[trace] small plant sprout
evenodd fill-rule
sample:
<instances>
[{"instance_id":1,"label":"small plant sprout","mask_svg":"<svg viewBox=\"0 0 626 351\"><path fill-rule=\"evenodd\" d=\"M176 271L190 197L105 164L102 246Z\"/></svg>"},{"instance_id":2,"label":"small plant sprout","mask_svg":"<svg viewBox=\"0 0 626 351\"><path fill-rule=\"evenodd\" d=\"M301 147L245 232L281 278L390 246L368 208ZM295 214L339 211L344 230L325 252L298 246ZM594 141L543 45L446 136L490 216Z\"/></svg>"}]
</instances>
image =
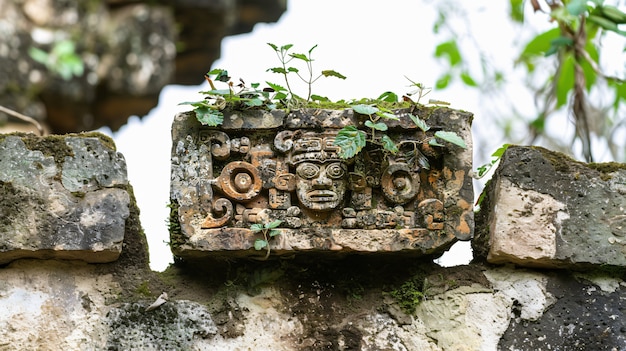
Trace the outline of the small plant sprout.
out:
<instances>
[{"instance_id":1,"label":"small plant sprout","mask_svg":"<svg viewBox=\"0 0 626 351\"><path fill-rule=\"evenodd\" d=\"M432 88L427 87L421 83L418 83L405 76L405 78L411 82L411 83L410 87L414 87L415 89L403 96L403 99L418 104L420 103L421 98L429 94L432 90ZM414 95L417 95L417 99L418 100L414 101L410 97Z\"/></svg>"},{"instance_id":2,"label":"small plant sprout","mask_svg":"<svg viewBox=\"0 0 626 351\"><path fill-rule=\"evenodd\" d=\"M263 235L263 239L256 239L254 245L255 250L259 251L265 248L266 252L264 259L268 258L270 254L270 249L269 240L273 237L280 234L280 231L276 229L282 222L281 220L276 220L271 222L263 224L259 223L252 224L250 227L250 230L255 233L261 232Z\"/></svg>"},{"instance_id":3,"label":"small plant sprout","mask_svg":"<svg viewBox=\"0 0 626 351\"><path fill-rule=\"evenodd\" d=\"M328 98L312 94L312 86L320 77L335 77L341 79L346 79L345 76L333 70L324 70L318 75L314 77L312 52L318 46L316 45L309 49L307 54L291 53L289 51L293 46L293 44L287 44L279 47L271 43L267 43L275 52L281 64L280 67L269 68L267 71L283 75L287 89L292 101L297 102L302 99L294 93L288 78L288 74L296 74L308 87L307 97L304 99L307 103L312 100L317 101L328 101ZM288 65L294 60L298 60L305 63L308 72L305 75L301 74L299 69ZM285 88L276 85L277 88L282 90Z\"/></svg>"}]
</instances>

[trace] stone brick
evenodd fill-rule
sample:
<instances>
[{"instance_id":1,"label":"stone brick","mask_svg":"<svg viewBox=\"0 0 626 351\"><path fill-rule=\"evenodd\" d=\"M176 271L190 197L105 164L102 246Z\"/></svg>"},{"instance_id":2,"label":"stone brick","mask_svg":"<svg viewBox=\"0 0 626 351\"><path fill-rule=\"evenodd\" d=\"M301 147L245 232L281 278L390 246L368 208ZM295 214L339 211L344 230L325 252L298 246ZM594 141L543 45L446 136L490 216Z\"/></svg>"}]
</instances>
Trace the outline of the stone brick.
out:
<instances>
[{"instance_id":1,"label":"stone brick","mask_svg":"<svg viewBox=\"0 0 626 351\"><path fill-rule=\"evenodd\" d=\"M485 258L492 263L514 263L522 266L551 267L601 265L626 266L626 165L617 163L585 164L571 159L565 155L538 147L526 147L512 146L505 152L495 173L485 190L485 196L477 221L477 228L473 246L476 256Z\"/></svg>"},{"instance_id":2,"label":"stone brick","mask_svg":"<svg viewBox=\"0 0 626 351\"><path fill-rule=\"evenodd\" d=\"M421 108L411 112L426 119L431 128L427 133L420 130L410 118L408 109L394 111L399 120L389 120L387 134L400 148L400 153L394 155L371 143L352 159L345 160L338 157L339 147L333 144L339 130L347 125L369 130L364 124L368 117L353 113L352 109L327 110L321 109L301 109L288 112L259 110L227 112L220 128L204 127L197 121L193 112L177 114L173 126L171 202L173 207L171 244L175 255L188 258L219 255L240 256L262 256L266 253L253 250L255 240L263 238L262 232L251 232L252 226L282 220L277 230L281 233L269 240L271 251L277 254L292 254L296 252L408 252L418 255L440 253L457 240L469 240L473 234L473 190L470 177L471 159L470 113L443 108ZM466 142L466 149L451 144L440 147L427 144L437 129L456 133Z\"/></svg>"},{"instance_id":3,"label":"stone brick","mask_svg":"<svg viewBox=\"0 0 626 351\"><path fill-rule=\"evenodd\" d=\"M128 185L125 160L121 154L116 152L111 140L97 133L60 136L38 137L26 134L0 135L0 236L0 265L21 258L47 258L78 259L88 262L108 262L116 260L120 254L124 237L125 222L129 215L130 196L126 189Z\"/></svg>"}]
</instances>

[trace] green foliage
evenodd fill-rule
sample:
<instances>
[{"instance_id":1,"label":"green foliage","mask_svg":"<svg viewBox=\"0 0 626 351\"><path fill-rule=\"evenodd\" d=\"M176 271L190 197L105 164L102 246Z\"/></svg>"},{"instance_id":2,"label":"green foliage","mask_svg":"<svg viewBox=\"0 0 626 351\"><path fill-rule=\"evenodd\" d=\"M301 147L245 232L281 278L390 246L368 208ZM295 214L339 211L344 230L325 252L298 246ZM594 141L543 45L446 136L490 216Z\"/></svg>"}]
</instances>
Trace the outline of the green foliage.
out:
<instances>
[{"instance_id":1,"label":"green foliage","mask_svg":"<svg viewBox=\"0 0 626 351\"><path fill-rule=\"evenodd\" d=\"M339 156L345 159L352 158L362 150L366 145L368 141L376 145L380 145L384 151L394 154L399 152L398 145L387 135L382 133L377 137L375 132L384 132L389 129L384 120L398 120L398 117L393 114L391 110L378 106L367 104L352 105L353 112L368 116L369 120L365 121L364 125L370 129L370 140L367 139L367 133L359 130L353 126L346 126L340 130L334 144L340 147ZM463 139L454 132L444 131L437 131L432 138L428 141L430 145L441 147L446 147L440 141L442 140L463 148L467 148ZM409 113L409 116L416 126L426 133L430 128L425 121ZM387 103L391 95L387 92L382 95ZM427 161L420 163L427 169L430 167Z\"/></svg>"},{"instance_id":2,"label":"green foliage","mask_svg":"<svg viewBox=\"0 0 626 351\"><path fill-rule=\"evenodd\" d=\"M404 312L410 315L411 314L415 313L417 307L425 298L425 289L424 278L419 275L417 275L406 281L398 287L385 293L392 297Z\"/></svg>"},{"instance_id":3,"label":"green foliage","mask_svg":"<svg viewBox=\"0 0 626 351\"><path fill-rule=\"evenodd\" d=\"M353 157L360 152L362 148L366 146L366 133L358 129L354 126L346 126L339 131L334 143L336 145L340 147L340 156L343 158L348 159Z\"/></svg>"},{"instance_id":4,"label":"green foliage","mask_svg":"<svg viewBox=\"0 0 626 351\"><path fill-rule=\"evenodd\" d=\"M267 71L280 74L284 77L286 88L276 83L266 82L267 87L260 89L260 83L252 83L248 87L242 79L237 82L232 82L227 70L219 69L214 69L204 75L212 90L200 92L206 96L202 101L183 102L178 105L193 105L196 117L201 124L209 126L220 126L223 122L223 110L227 108L237 110L257 108L275 109L280 108L287 109L302 106L312 101L327 102L328 98L318 95L312 94L312 86L320 77L334 77L342 79L347 78L334 70L324 70L318 75L314 77L312 52L318 45L313 46L306 54L291 53L292 43L279 47L273 43L268 43L278 56L281 66L267 69ZM306 99L300 97L292 90L289 77L294 74L308 85L308 93ZM307 72L304 76L297 67L289 65L294 60L305 64ZM225 84L227 89L217 89L214 84L218 82Z\"/></svg>"},{"instance_id":5,"label":"green foliage","mask_svg":"<svg viewBox=\"0 0 626 351\"><path fill-rule=\"evenodd\" d=\"M484 177L489 170L498 162L506 150L510 145L511 144L503 144L502 146L492 153L490 162L481 166L477 168L476 178L478 179Z\"/></svg>"},{"instance_id":6,"label":"green foliage","mask_svg":"<svg viewBox=\"0 0 626 351\"><path fill-rule=\"evenodd\" d=\"M72 79L73 76L80 77L84 74L84 64L82 59L76 52L75 43L70 40L59 40L54 45L49 53L38 48L32 47L29 50L29 55L33 60L42 64L51 72L59 76L66 81Z\"/></svg>"},{"instance_id":7,"label":"green foliage","mask_svg":"<svg viewBox=\"0 0 626 351\"><path fill-rule=\"evenodd\" d=\"M336 77L342 79L347 78L334 70L325 70L314 77L312 63L312 52L318 45L313 46L306 54L291 53L292 44L280 46L268 43L276 54L281 65L267 69L267 71L283 75L286 87L267 81L268 88L259 89L260 83L253 83L248 87L241 78L238 83L232 82L227 70L214 69L204 75L212 90L201 92L207 96L202 101L184 102L179 104L193 106L196 117L201 124L209 126L220 126L225 118L222 111L226 108L235 109L265 108L269 109L298 107L304 106L312 101L330 103L328 98L311 93L312 85L321 77ZM382 93L376 100L366 99L354 101L349 105L355 113L368 116L368 120L364 124L369 130L369 135L354 126L346 126L339 131L334 143L340 147L339 156L345 159L354 157L366 146L368 141L379 146L388 153L395 154L399 152L398 145L385 133L389 127L385 121L400 120L388 106L398 107L405 103L412 107L419 104L420 99L432 90L407 78L414 90L402 96L402 102L395 93L389 91ZM441 140L466 149L464 141L455 132L437 131L434 136L429 138L430 145L444 147ZM293 92L289 79L294 74L308 85L307 99L303 99ZM459 62L458 51L453 44L449 47L444 45L441 49L441 55L448 55L451 62ZM412 115L411 118L420 129L425 132L430 128L424 121ZM267 248L269 252L268 238L255 242L255 249L260 250ZM294 60L305 64L307 73L302 75L301 70L291 64ZM228 89L217 89L215 85L218 82L225 84ZM430 167L423 156L420 162L426 168ZM250 228L259 232L264 229L254 226ZM464 80L471 83L473 79L467 75ZM410 96L417 96L415 102ZM432 103L448 104L437 101Z\"/></svg>"},{"instance_id":8,"label":"green foliage","mask_svg":"<svg viewBox=\"0 0 626 351\"><path fill-rule=\"evenodd\" d=\"M609 45L604 45L604 38L609 36L626 38L626 12L622 6L613 6L602 0L571 0L540 2L536 1L509 0L509 18L515 23L524 23L525 6L549 18L549 28L531 36L527 42L521 44L515 67L523 70L522 74L527 77L527 86L535 98L536 112L529 116L513 114L516 119L524 118L528 129L528 138L531 143L543 140L554 147L567 148L561 135L553 136L555 131L545 128L552 116L566 117L575 123L575 133L569 148L577 140L582 147L581 155L588 161L593 161L591 134L595 134L601 140L605 140L613 158L625 158L626 154L623 138L618 137L626 128L626 119L623 114L626 98L623 75L626 71L623 67L610 76L603 68L602 53L614 52ZM501 89L497 89L504 79L495 62L489 60L490 53L482 52L480 43L490 38L473 38L468 32L471 28L457 2L449 1L438 2L439 17L432 30L436 33L447 32L432 54L447 66L435 85L439 89L446 88L457 79L467 87L478 89L483 93L495 95L500 93ZM474 55L473 60L480 62L480 71L467 63L470 55ZM468 24L468 31L458 31L460 23ZM594 94L600 94L602 98L590 99Z\"/></svg>"},{"instance_id":9,"label":"green foliage","mask_svg":"<svg viewBox=\"0 0 626 351\"><path fill-rule=\"evenodd\" d=\"M251 225L250 230L255 233L262 233L264 239L256 239L254 245L255 250L259 251L265 249L266 249L266 255L264 259L268 258L270 254L270 249L269 240L275 236L280 234L280 231L276 229L283 222L280 220L276 220L271 222L263 224L257 223Z\"/></svg>"}]
</instances>

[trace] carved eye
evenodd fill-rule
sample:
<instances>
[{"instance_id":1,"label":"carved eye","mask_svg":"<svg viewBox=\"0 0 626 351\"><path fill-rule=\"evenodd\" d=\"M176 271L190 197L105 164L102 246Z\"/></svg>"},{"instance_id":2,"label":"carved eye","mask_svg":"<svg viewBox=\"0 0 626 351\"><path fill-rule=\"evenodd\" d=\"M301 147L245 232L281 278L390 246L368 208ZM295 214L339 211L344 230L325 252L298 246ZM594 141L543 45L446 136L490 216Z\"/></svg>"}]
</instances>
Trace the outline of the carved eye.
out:
<instances>
[{"instance_id":1,"label":"carved eye","mask_svg":"<svg viewBox=\"0 0 626 351\"><path fill-rule=\"evenodd\" d=\"M319 166L316 165L311 163L302 163L297 167L296 171L298 175L302 178L306 179L310 179L315 178L319 174L320 170Z\"/></svg>"},{"instance_id":2,"label":"carved eye","mask_svg":"<svg viewBox=\"0 0 626 351\"><path fill-rule=\"evenodd\" d=\"M344 165L341 163L331 163L333 164L329 164L326 168L326 173L329 178L335 179L339 179L343 177L346 173L346 169Z\"/></svg>"}]
</instances>

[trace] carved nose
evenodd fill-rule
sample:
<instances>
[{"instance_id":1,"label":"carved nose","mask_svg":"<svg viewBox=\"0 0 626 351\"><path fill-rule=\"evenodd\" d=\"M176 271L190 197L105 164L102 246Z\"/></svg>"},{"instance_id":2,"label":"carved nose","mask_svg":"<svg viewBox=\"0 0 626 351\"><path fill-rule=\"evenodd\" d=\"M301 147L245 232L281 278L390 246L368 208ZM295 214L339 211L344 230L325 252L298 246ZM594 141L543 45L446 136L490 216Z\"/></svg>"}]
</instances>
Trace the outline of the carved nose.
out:
<instances>
[{"instance_id":1,"label":"carved nose","mask_svg":"<svg viewBox=\"0 0 626 351\"><path fill-rule=\"evenodd\" d=\"M329 188L332 184L332 180L328 178L323 175L321 175L321 176L313 180L312 184L315 189L324 189Z\"/></svg>"}]
</instances>

